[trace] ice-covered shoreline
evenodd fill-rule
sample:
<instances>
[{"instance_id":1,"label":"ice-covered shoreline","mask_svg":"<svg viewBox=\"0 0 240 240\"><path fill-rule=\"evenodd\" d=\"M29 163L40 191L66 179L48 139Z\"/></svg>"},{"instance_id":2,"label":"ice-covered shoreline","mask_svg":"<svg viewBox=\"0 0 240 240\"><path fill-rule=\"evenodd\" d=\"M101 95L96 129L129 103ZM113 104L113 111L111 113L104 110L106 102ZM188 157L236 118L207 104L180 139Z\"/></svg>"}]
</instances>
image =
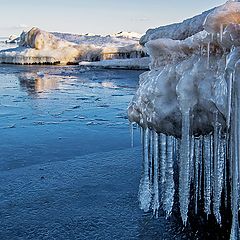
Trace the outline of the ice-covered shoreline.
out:
<instances>
[{"instance_id":1,"label":"ice-covered shoreline","mask_svg":"<svg viewBox=\"0 0 240 240\"><path fill-rule=\"evenodd\" d=\"M87 61L92 62L104 60L141 58L146 56L144 49L139 43L140 34L135 33L121 32L117 34L104 36L87 34L88 35L82 35L59 33L50 33L37 28L33 28L27 32L23 32L21 36L17 40L19 47L0 51L0 63L21 64L76 64L82 61Z\"/></svg>"}]
</instances>

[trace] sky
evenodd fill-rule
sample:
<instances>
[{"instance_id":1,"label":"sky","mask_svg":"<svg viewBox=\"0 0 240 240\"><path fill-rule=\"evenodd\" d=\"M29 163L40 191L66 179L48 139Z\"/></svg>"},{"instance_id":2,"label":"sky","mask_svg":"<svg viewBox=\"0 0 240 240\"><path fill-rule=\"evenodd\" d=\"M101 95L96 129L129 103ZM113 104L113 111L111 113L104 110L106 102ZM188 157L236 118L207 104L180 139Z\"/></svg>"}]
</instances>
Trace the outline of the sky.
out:
<instances>
[{"instance_id":1,"label":"sky","mask_svg":"<svg viewBox=\"0 0 240 240\"><path fill-rule=\"evenodd\" d=\"M116 33L120 31L131 31L143 33L148 29L180 21L193 16L213 7L223 4L227 0L202 0L198 1L194 0L41 0L37 1L31 0L0 0L0 7L1 11L0 18L0 36L8 37L12 34L19 34L23 30L27 30L35 26L47 31L54 31L74 33L90 33L103 34Z\"/></svg>"}]
</instances>

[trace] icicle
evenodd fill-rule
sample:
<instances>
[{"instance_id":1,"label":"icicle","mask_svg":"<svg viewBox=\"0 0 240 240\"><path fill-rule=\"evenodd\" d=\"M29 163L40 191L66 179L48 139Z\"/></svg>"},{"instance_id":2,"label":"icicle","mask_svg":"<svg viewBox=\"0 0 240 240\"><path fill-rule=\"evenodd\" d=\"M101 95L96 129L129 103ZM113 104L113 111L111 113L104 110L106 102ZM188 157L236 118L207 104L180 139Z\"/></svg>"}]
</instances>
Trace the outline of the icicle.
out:
<instances>
[{"instance_id":1,"label":"icicle","mask_svg":"<svg viewBox=\"0 0 240 240\"><path fill-rule=\"evenodd\" d=\"M134 123L130 123L130 127L129 125L130 129L131 139L131 146L133 149L134 145Z\"/></svg>"},{"instance_id":2,"label":"icicle","mask_svg":"<svg viewBox=\"0 0 240 240\"><path fill-rule=\"evenodd\" d=\"M150 206L151 202L152 194L151 196L151 191L149 175L149 156L148 158L149 150L148 146L149 142L149 130L148 128L144 130L143 135L144 135L143 156L144 163L143 164L143 172L139 188L139 197L140 209L144 210L145 212L149 211Z\"/></svg>"},{"instance_id":3,"label":"icicle","mask_svg":"<svg viewBox=\"0 0 240 240\"><path fill-rule=\"evenodd\" d=\"M221 138L221 126L219 122L218 121L218 112L215 113L214 132L214 181L213 202L213 212L218 223L221 224L221 217L220 210L221 198L222 188L223 176L224 156L224 150L223 141Z\"/></svg>"},{"instance_id":4,"label":"icicle","mask_svg":"<svg viewBox=\"0 0 240 240\"><path fill-rule=\"evenodd\" d=\"M210 136L210 150L211 154L210 159L211 157L210 161L210 165L211 179L211 192L213 196L214 186L214 176L215 178L214 173L214 141L212 133Z\"/></svg>"},{"instance_id":5,"label":"icicle","mask_svg":"<svg viewBox=\"0 0 240 240\"><path fill-rule=\"evenodd\" d=\"M203 154L202 150L203 146L203 136L200 136L199 141L199 181L198 194L200 201L202 198L202 180L203 164L202 165L203 158Z\"/></svg>"},{"instance_id":6,"label":"icicle","mask_svg":"<svg viewBox=\"0 0 240 240\"><path fill-rule=\"evenodd\" d=\"M223 183L224 187L223 185L224 191L224 198L225 208L227 208L228 200L228 181L227 168L228 170L227 165L227 156L228 158L227 154L228 142L227 134L226 133L224 137L225 141L225 144L224 149L225 153L224 158L224 185Z\"/></svg>"},{"instance_id":7,"label":"icicle","mask_svg":"<svg viewBox=\"0 0 240 240\"><path fill-rule=\"evenodd\" d=\"M179 154L180 144L180 140L176 138L174 138L174 151L175 155L174 156L174 160L175 164L177 164L178 166L179 162Z\"/></svg>"},{"instance_id":8,"label":"icicle","mask_svg":"<svg viewBox=\"0 0 240 240\"><path fill-rule=\"evenodd\" d=\"M157 219L158 218L159 200L159 188L158 184L159 168L159 163L158 159L159 149L158 147L159 143L159 137L157 133L155 131L154 134L154 172L153 189L153 194L154 192L153 199L153 203L152 205L154 217L155 215Z\"/></svg>"},{"instance_id":9,"label":"icicle","mask_svg":"<svg viewBox=\"0 0 240 240\"><path fill-rule=\"evenodd\" d=\"M211 42L213 42L214 38L214 33L211 33Z\"/></svg>"},{"instance_id":10,"label":"icicle","mask_svg":"<svg viewBox=\"0 0 240 240\"><path fill-rule=\"evenodd\" d=\"M210 165L211 159L211 142L209 134L208 136L204 136L204 155L203 153L204 159L204 210L207 215L211 214L210 213L211 195L211 163Z\"/></svg>"},{"instance_id":11,"label":"icicle","mask_svg":"<svg viewBox=\"0 0 240 240\"><path fill-rule=\"evenodd\" d=\"M195 142L194 140L194 136L192 136L191 142L190 157L190 180L193 181L194 181L194 163L195 159L194 152L194 146Z\"/></svg>"},{"instance_id":12,"label":"icicle","mask_svg":"<svg viewBox=\"0 0 240 240\"><path fill-rule=\"evenodd\" d=\"M154 132L149 130L148 148L148 152L149 168L149 174L150 182L150 186L152 186L153 180L153 142L152 144L153 136L152 138L153 134L153 133Z\"/></svg>"},{"instance_id":13,"label":"icicle","mask_svg":"<svg viewBox=\"0 0 240 240\"><path fill-rule=\"evenodd\" d=\"M228 84L228 101L227 116L227 125L228 129L230 128L231 114L232 98L232 91L233 77L233 73L230 73L229 75L229 79L226 79L226 80Z\"/></svg>"},{"instance_id":14,"label":"icicle","mask_svg":"<svg viewBox=\"0 0 240 240\"><path fill-rule=\"evenodd\" d=\"M140 134L141 144L143 144L143 129L144 128L140 127Z\"/></svg>"},{"instance_id":15,"label":"icicle","mask_svg":"<svg viewBox=\"0 0 240 240\"><path fill-rule=\"evenodd\" d=\"M189 195L190 193L190 178L189 174L190 152L190 108L186 107L188 105L183 103L181 108L182 114L182 139L180 153L180 163L179 184L179 193L180 209L182 220L184 225L186 225L188 216Z\"/></svg>"},{"instance_id":16,"label":"icicle","mask_svg":"<svg viewBox=\"0 0 240 240\"><path fill-rule=\"evenodd\" d=\"M238 240L240 236L239 229L238 213L239 209L239 163L240 159L239 152L239 147L240 141L239 143L240 125L240 121L239 116L240 118L239 103L240 102L239 95L240 89L239 82L235 80L234 85L234 101L233 118L234 120L232 125L234 138L233 136L233 143L232 147L233 147L232 169L232 224L230 240Z\"/></svg>"},{"instance_id":17,"label":"icicle","mask_svg":"<svg viewBox=\"0 0 240 240\"><path fill-rule=\"evenodd\" d=\"M166 213L168 218L171 214L174 201L174 194L175 192L173 174L173 137L169 136L167 136L167 140L166 153L167 156L166 161L166 170L165 174L166 180L164 195L163 209Z\"/></svg>"},{"instance_id":18,"label":"icicle","mask_svg":"<svg viewBox=\"0 0 240 240\"><path fill-rule=\"evenodd\" d=\"M199 154L200 150L200 142L198 138L196 138L195 141L194 150L195 154L194 171L194 185L195 189L193 190L195 190L194 194L195 204L195 214L197 214L198 210L198 199L199 183L199 160L200 152Z\"/></svg>"},{"instance_id":19,"label":"icicle","mask_svg":"<svg viewBox=\"0 0 240 240\"><path fill-rule=\"evenodd\" d=\"M209 69L210 65L210 42L208 42L207 47L207 69Z\"/></svg>"},{"instance_id":20,"label":"icicle","mask_svg":"<svg viewBox=\"0 0 240 240\"><path fill-rule=\"evenodd\" d=\"M160 134L160 178L161 194L161 202L164 202L164 194L165 190L166 176L165 171L166 173L166 136L164 134Z\"/></svg>"},{"instance_id":21,"label":"icicle","mask_svg":"<svg viewBox=\"0 0 240 240\"><path fill-rule=\"evenodd\" d=\"M221 24L220 27L220 42L222 42L223 38L223 24Z\"/></svg>"}]
</instances>

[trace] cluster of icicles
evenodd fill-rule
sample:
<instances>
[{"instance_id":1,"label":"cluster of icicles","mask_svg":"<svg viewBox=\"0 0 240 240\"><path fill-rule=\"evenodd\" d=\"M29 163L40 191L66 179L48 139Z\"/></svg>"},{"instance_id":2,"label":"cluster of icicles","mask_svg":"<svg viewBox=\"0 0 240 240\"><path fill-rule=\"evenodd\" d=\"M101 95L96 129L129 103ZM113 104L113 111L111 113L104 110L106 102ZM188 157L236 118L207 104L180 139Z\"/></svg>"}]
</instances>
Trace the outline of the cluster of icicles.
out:
<instances>
[{"instance_id":1,"label":"cluster of icicles","mask_svg":"<svg viewBox=\"0 0 240 240\"><path fill-rule=\"evenodd\" d=\"M238 218L240 202L239 194L240 190L239 142L240 132L240 95L239 93L240 87L234 79L233 74L230 74L229 81L230 88L228 92L229 102L228 107L229 115L227 120L228 124L227 130L223 128L218 120L218 112L215 113L214 131L208 135L198 136L191 135L191 120L190 108L182 112L182 134L181 139L173 136L158 133L151 129L147 128L141 128L143 148L143 172L139 189L139 196L140 208L146 212L152 210L154 214L157 218L160 205L165 212L167 217L171 215L176 191L179 197L179 203L182 220L185 226L187 224L189 205L191 196L190 192L194 194L195 214L198 214L200 201L204 202L204 210L207 216L213 213L218 223L221 224L221 216L220 209L223 203L227 208L227 203L231 201L232 219L231 240L235 240L239 239L239 225ZM178 171L178 183L176 183L176 175Z\"/></svg>"},{"instance_id":2,"label":"cluster of icicles","mask_svg":"<svg viewBox=\"0 0 240 240\"><path fill-rule=\"evenodd\" d=\"M167 217L171 215L173 208L176 194L178 195L181 217L184 225L186 225L188 218L190 201L194 200L194 211L196 216L200 210L200 203L204 203L204 211L207 216L213 214L220 225L222 224L222 218L221 209L225 204L225 209L229 208L227 203L231 202L232 223L230 240L240 240L239 229L240 187L240 97L239 61L235 70L226 71L224 77L227 84L227 104L226 123L222 124L219 120L220 118L218 110L214 113L213 131L205 135L192 134L192 111L188 103L180 102L180 107L182 118L182 129L180 138L158 132L148 125L141 126L143 153L143 171L139 189L139 196L140 208L145 211L152 211L154 216L158 218L158 212L160 207L163 209ZM207 46L207 68L209 68L210 46L211 42ZM223 27L221 27L219 37L221 43L223 36ZM234 52L237 48L232 47L230 54Z\"/></svg>"},{"instance_id":3,"label":"cluster of icicles","mask_svg":"<svg viewBox=\"0 0 240 240\"><path fill-rule=\"evenodd\" d=\"M189 193L193 194L195 214L198 214L199 208L199 201L204 202L204 211L206 215L213 214L220 225L222 223L220 209L223 203L226 208L229 201L231 201L232 217L232 221L231 240L235 240L239 239L239 225L238 221L239 201L239 178L240 174L239 163L239 122L237 119L239 112L236 105L239 102L235 100L231 101L234 105L232 109L231 127L229 132L223 132L222 126L218 121L218 113L216 112L213 134L201 136L190 136L190 117L189 112L183 117L182 132L182 138L180 139L160 133L157 133L149 128L141 129L143 148L143 171L139 189L139 196L140 208L146 212L151 210L157 219L160 206L165 212L167 217L171 216L176 192L179 197L179 203L182 220L185 226L187 224L189 205L191 197ZM178 171L178 181L176 181L176 175ZM175 186L178 185L178 190Z\"/></svg>"}]
</instances>

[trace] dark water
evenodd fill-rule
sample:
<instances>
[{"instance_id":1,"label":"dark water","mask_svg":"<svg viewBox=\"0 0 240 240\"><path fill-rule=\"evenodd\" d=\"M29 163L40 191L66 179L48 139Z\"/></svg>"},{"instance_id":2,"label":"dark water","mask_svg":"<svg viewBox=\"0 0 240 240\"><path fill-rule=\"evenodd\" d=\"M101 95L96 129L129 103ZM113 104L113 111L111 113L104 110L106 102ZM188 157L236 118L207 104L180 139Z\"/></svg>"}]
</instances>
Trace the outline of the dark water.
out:
<instances>
[{"instance_id":1,"label":"dark water","mask_svg":"<svg viewBox=\"0 0 240 240\"><path fill-rule=\"evenodd\" d=\"M77 66L61 67L14 66L0 65L0 131L1 135L0 156L0 239L6 240L25 239L126 239L140 239L144 240L161 239L189 239L182 231L182 227L173 220L165 220L163 213L157 220L139 210L137 198L139 181L141 173L141 149L137 131L135 137L135 147L130 149L130 136L126 110L129 102L135 92L138 82L139 71L89 70L82 69Z\"/></svg>"}]
</instances>

